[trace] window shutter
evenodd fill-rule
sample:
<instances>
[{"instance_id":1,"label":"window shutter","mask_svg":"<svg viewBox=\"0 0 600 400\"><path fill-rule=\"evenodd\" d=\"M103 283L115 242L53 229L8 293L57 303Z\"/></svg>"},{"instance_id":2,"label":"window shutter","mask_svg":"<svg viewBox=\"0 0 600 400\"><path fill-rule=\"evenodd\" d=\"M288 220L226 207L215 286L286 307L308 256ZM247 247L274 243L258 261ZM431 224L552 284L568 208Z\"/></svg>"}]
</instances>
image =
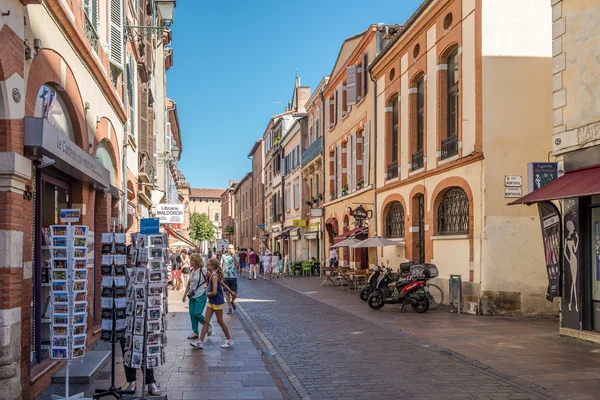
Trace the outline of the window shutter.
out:
<instances>
[{"instance_id":1,"label":"window shutter","mask_svg":"<svg viewBox=\"0 0 600 400\"><path fill-rule=\"evenodd\" d=\"M334 103L333 108L334 108L334 112L333 125L334 125L337 123L338 119L338 93L337 88L336 91L334 93L334 100L333 98Z\"/></svg>"},{"instance_id":2,"label":"window shutter","mask_svg":"<svg viewBox=\"0 0 600 400\"><path fill-rule=\"evenodd\" d=\"M353 133L350 138L351 150L349 153L351 154L351 169L350 167L351 173L350 183L351 187L351 191L355 191L356 189L356 178L357 174L356 169L357 165L356 160L356 147L357 149L356 140L356 133Z\"/></svg>"},{"instance_id":3,"label":"window shutter","mask_svg":"<svg viewBox=\"0 0 600 400\"><path fill-rule=\"evenodd\" d=\"M148 126L148 89L146 85L141 85L139 104L139 128L140 148L140 152L145 152L150 158L154 152L151 152L149 137Z\"/></svg>"},{"instance_id":4,"label":"window shutter","mask_svg":"<svg viewBox=\"0 0 600 400\"><path fill-rule=\"evenodd\" d=\"M149 157L151 158L153 166L157 167L157 155L156 136L154 128L154 113L153 108L149 105L147 108L147 124L148 122L147 128L149 153Z\"/></svg>"},{"instance_id":5,"label":"window shutter","mask_svg":"<svg viewBox=\"0 0 600 400\"><path fill-rule=\"evenodd\" d=\"M337 166L337 185L336 189L337 197L339 197L342 193L342 152L341 143L339 143L336 148L336 152L337 156L336 158Z\"/></svg>"},{"instance_id":6,"label":"window shutter","mask_svg":"<svg viewBox=\"0 0 600 400\"><path fill-rule=\"evenodd\" d=\"M363 134L363 172L364 186L369 185L369 181L370 175L369 177L370 167L370 121L367 121L364 127Z\"/></svg>"},{"instance_id":7,"label":"window shutter","mask_svg":"<svg viewBox=\"0 0 600 400\"><path fill-rule=\"evenodd\" d=\"M122 69L123 69L124 59L124 53L123 16L123 0L110 0L110 12L109 35L109 59L112 64Z\"/></svg>"},{"instance_id":8,"label":"window shutter","mask_svg":"<svg viewBox=\"0 0 600 400\"><path fill-rule=\"evenodd\" d=\"M343 111L343 86L341 83L336 90L337 96L337 106L338 110L337 115L340 121L344 116Z\"/></svg>"},{"instance_id":9,"label":"window shutter","mask_svg":"<svg viewBox=\"0 0 600 400\"><path fill-rule=\"evenodd\" d=\"M367 53L364 53L362 57L362 63L361 90L362 88L361 93L363 97L365 97L367 93L367 85L368 81L367 72Z\"/></svg>"},{"instance_id":10,"label":"window shutter","mask_svg":"<svg viewBox=\"0 0 600 400\"><path fill-rule=\"evenodd\" d=\"M357 102L357 65L353 65L346 68L346 87L347 105L355 105Z\"/></svg>"},{"instance_id":11,"label":"window shutter","mask_svg":"<svg viewBox=\"0 0 600 400\"><path fill-rule=\"evenodd\" d=\"M83 8L85 13L95 32L97 33L98 29L98 0L83 0Z\"/></svg>"},{"instance_id":12,"label":"window shutter","mask_svg":"<svg viewBox=\"0 0 600 400\"><path fill-rule=\"evenodd\" d=\"M326 127L327 131L331 122L330 107L330 98L326 99L325 116L325 120L327 125Z\"/></svg>"}]
</instances>

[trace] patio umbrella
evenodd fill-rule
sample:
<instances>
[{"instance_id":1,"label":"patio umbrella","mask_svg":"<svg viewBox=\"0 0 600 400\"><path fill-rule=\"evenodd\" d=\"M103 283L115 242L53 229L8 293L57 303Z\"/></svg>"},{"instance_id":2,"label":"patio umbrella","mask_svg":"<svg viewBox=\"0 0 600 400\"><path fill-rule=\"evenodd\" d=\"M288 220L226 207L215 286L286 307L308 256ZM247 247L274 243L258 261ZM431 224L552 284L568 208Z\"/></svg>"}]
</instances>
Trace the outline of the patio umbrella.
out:
<instances>
[{"instance_id":1,"label":"patio umbrella","mask_svg":"<svg viewBox=\"0 0 600 400\"><path fill-rule=\"evenodd\" d=\"M346 247L350 247L356 244L361 242L360 240L353 238L348 238L330 247L333 248Z\"/></svg>"},{"instance_id":2,"label":"patio umbrella","mask_svg":"<svg viewBox=\"0 0 600 400\"><path fill-rule=\"evenodd\" d=\"M168 247L191 247L190 245L182 241L177 241L173 243Z\"/></svg>"},{"instance_id":3,"label":"patio umbrella","mask_svg":"<svg viewBox=\"0 0 600 400\"><path fill-rule=\"evenodd\" d=\"M370 238L355 244L351 246L354 248L363 248L378 247L395 246L399 246L402 244L395 241L377 236Z\"/></svg>"}]
</instances>

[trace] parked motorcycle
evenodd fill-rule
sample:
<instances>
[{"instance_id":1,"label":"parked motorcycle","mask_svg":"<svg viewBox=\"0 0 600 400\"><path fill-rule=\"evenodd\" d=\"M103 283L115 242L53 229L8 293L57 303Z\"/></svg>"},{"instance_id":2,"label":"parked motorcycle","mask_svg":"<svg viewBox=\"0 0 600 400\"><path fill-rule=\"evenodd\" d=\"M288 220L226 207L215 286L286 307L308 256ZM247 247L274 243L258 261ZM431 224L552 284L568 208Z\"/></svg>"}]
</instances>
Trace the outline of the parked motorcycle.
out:
<instances>
[{"instance_id":1,"label":"parked motorcycle","mask_svg":"<svg viewBox=\"0 0 600 400\"><path fill-rule=\"evenodd\" d=\"M380 275L382 270L380 266L376 265L373 271L369 277L366 285L362 287L359 293L360 299L366 302L369 296L375 289Z\"/></svg>"},{"instance_id":2,"label":"parked motorcycle","mask_svg":"<svg viewBox=\"0 0 600 400\"><path fill-rule=\"evenodd\" d=\"M425 313L429 308L429 299L426 292L427 279L430 275L428 267L421 264L401 266L401 273L406 271L409 267L411 279L402 279L395 283L392 282L392 272L390 268L387 268L377 281L376 289L368 296L368 306L376 310L380 309L386 304L399 304L404 309L410 305L416 313Z\"/></svg>"}]
</instances>

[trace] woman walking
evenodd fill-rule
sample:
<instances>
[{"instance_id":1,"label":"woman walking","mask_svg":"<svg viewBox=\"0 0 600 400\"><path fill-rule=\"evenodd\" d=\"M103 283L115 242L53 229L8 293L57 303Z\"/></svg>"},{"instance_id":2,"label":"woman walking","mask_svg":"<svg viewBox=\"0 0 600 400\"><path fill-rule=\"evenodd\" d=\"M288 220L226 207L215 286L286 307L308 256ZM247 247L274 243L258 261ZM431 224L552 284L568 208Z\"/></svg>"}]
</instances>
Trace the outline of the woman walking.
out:
<instances>
[{"instance_id":1,"label":"woman walking","mask_svg":"<svg viewBox=\"0 0 600 400\"><path fill-rule=\"evenodd\" d=\"M204 325L205 319L203 315L207 300L207 277L206 279L207 270L204 266L203 259L200 254L195 253L190 256L190 264L191 268L189 281L185 287L183 298L184 303L189 297L189 311L193 333L187 339L198 339L199 335L199 331L198 327ZM210 323L207 332L210 337L212 333L212 327Z\"/></svg>"},{"instance_id":2,"label":"woman walking","mask_svg":"<svg viewBox=\"0 0 600 400\"><path fill-rule=\"evenodd\" d=\"M223 318L224 302L225 304L224 293L224 288L230 292L229 288L222 283L223 275L219 261L215 259L210 259L208 262L208 271L210 275L207 294L209 302L207 308L206 315L200 336L198 341L190 344L197 349L203 349L203 341L207 334L209 328L209 324L213 314L216 314L218 323L222 329L227 341L220 346L224 348L232 347L234 343L227 326Z\"/></svg>"},{"instance_id":3,"label":"woman walking","mask_svg":"<svg viewBox=\"0 0 600 400\"><path fill-rule=\"evenodd\" d=\"M182 250L182 262L181 271L182 287L185 288L188 286L189 277L190 269L190 254L189 256L186 250Z\"/></svg>"},{"instance_id":4,"label":"woman walking","mask_svg":"<svg viewBox=\"0 0 600 400\"><path fill-rule=\"evenodd\" d=\"M250 253L249 251L248 259L250 266L248 280L257 279L257 273L258 255L255 253L253 248L250 248Z\"/></svg>"},{"instance_id":5,"label":"woman walking","mask_svg":"<svg viewBox=\"0 0 600 400\"><path fill-rule=\"evenodd\" d=\"M265 253L262 258L263 270L263 280L269 280L269 277L271 273L271 256L269 250L266 250Z\"/></svg>"}]
</instances>

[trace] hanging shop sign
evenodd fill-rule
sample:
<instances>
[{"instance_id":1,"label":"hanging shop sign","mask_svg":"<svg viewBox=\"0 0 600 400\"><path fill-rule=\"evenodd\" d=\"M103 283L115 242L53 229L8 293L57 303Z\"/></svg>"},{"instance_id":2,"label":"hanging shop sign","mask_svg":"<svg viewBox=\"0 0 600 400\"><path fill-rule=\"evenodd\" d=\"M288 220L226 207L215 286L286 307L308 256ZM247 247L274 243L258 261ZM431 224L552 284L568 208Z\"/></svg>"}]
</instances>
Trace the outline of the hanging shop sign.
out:
<instances>
[{"instance_id":1,"label":"hanging shop sign","mask_svg":"<svg viewBox=\"0 0 600 400\"><path fill-rule=\"evenodd\" d=\"M156 204L156 217L160 219L161 224L184 224L184 204Z\"/></svg>"},{"instance_id":2,"label":"hanging shop sign","mask_svg":"<svg viewBox=\"0 0 600 400\"><path fill-rule=\"evenodd\" d=\"M140 233L143 234L151 234L151 235L160 233L160 220L157 218L145 218L140 220Z\"/></svg>"},{"instance_id":3,"label":"hanging shop sign","mask_svg":"<svg viewBox=\"0 0 600 400\"><path fill-rule=\"evenodd\" d=\"M356 223L357 227L362 227L364 222L369 219L371 219L373 215L373 211L371 210L367 210L361 205L355 209L349 208L349 212L352 217L356 220Z\"/></svg>"},{"instance_id":4,"label":"hanging shop sign","mask_svg":"<svg viewBox=\"0 0 600 400\"><path fill-rule=\"evenodd\" d=\"M547 297L548 301L553 301L554 297L560 296L560 275L561 271L560 264L560 224L561 222L559 214L556 208L552 203L546 202L539 202L538 207L544 244L545 260L547 271L548 282Z\"/></svg>"},{"instance_id":5,"label":"hanging shop sign","mask_svg":"<svg viewBox=\"0 0 600 400\"><path fill-rule=\"evenodd\" d=\"M302 219L298 220L293 220L293 226L296 227L306 227L307 225L307 220L303 220Z\"/></svg>"},{"instance_id":6,"label":"hanging shop sign","mask_svg":"<svg viewBox=\"0 0 600 400\"><path fill-rule=\"evenodd\" d=\"M41 156L46 156L52 158L55 162L55 166L62 171L79 180L90 183L94 183L102 188L109 188L110 184L110 172L96 160L85 151L49 123L47 119L29 117L25 117L24 122L24 145L30 153Z\"/></svg>"},{"instance_id":7,"label":"hanging shop sign","mask_svg":"<svg viewBox=\"0 0 600 400\"><path fill-rule=\"evenodd\" d=\"M552 162L529 162L527 168L528 166L528 194L535 190L539 189L544 186L548 183L558 178L558 163Z\"/></svg>"},{"instance_id":8,"label":"hanging shop sign","mask_svg":"<svg viewBox=\"0 0 600 400\"><path fill-rule=\"evenodd\" d=\"M257 229L265 229L265 224L257 224Z\"/></svg>"},{"instance_id":9,"label":"hanging shop sign","mask_svg":"<svg viewBox=\"0 0 600 400\"><path fill-rule=\"evenodd\" d=\"M320 223L318 222L314 222L316 223L309 223L308 226L308 232L318 232L320 227Z\"/></svg>"},{"instance_id":10,"label":"hanging shop sign","mask_svg":"<svg viewBox=\"0 0 600 400\"><path fill-rule=\"evenodd\" d=\"M322 217L324 214L324 209L322 208L311 208L310 211L310 216L313 217Z\"/></svg>"}]
</instances>

